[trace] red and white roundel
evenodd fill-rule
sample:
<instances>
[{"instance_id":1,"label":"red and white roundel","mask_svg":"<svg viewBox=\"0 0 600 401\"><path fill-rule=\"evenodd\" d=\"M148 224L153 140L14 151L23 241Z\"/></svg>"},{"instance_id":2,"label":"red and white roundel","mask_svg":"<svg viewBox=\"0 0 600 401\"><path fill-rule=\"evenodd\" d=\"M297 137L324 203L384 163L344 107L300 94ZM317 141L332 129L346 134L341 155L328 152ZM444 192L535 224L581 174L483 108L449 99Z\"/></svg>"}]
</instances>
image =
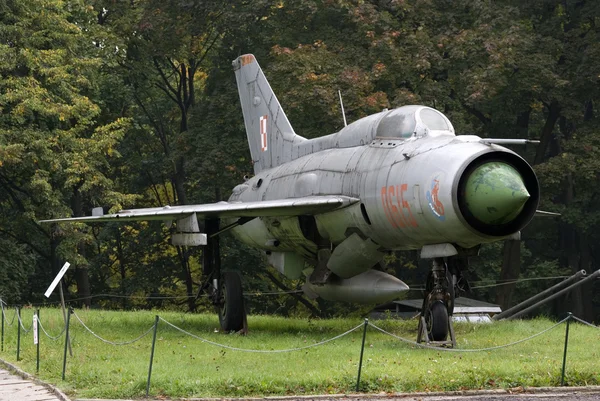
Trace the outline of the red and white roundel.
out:
<instances>
[{"instance_id":1,"label":"red and white roundel","mask_svg":"<svg viewBox=\"0 0 600 401\"><path fill-rule=\"evenodd\" d=\"M261 145L261 149L263 152L267 150L267 115L265 115L260 117L260 127Z\"/></svg>"}]
</instances>

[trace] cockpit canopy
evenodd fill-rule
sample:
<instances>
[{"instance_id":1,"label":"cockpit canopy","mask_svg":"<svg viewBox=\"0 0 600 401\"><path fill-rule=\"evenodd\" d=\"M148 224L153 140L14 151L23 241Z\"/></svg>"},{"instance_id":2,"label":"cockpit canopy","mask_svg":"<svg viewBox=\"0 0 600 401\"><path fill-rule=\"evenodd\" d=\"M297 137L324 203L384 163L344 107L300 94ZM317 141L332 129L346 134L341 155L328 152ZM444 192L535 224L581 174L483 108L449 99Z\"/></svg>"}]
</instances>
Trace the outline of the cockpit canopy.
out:
<instances>
[{"instance_id":1,"label":"cockpit canopy","mask_svg":"<svg viewBox=\"0 0 600 401\"><path fill-rule=\"evenodd\" d=\"M455 135L454 128L448 119L440 112L432 108L418 105L408 105L389 111L385 115L379 122L376 129L376 138L398 138L400 139L417 138L425 136Z\"/></svg>"}]
</instances>

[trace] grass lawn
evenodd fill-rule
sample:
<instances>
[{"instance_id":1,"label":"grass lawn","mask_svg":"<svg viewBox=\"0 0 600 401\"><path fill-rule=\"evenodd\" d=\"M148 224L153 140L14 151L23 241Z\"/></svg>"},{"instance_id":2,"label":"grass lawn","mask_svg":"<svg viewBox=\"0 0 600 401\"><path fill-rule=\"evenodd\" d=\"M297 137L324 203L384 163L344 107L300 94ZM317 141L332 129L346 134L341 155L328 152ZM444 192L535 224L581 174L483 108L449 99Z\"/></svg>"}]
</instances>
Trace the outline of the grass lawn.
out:
<instances>
[{"instance_id":1,"label":"grass lawn","mask_svg":"<svg viewBox=\"0 0 600 401\"><path fill-rule=\"evenodd\" d=\"M285 353L255 353L230 350L208 344L174 329L161 321L158 330L150 391L151 396L196 397L252 396L335 393L350 393L355 391L363 327L346 336L318 347ZM393 392L499 388L522 386L557 386L560 382L565 332L564 324L539 337L511 347L483 352L449 352L417 348L370 328L367 334L360 390L364 392ZM213 315L170 312L76 310L77 314L90 329L103 338L115 342L131 341L152 327L156 315L197 336L233 347L258 350L276 350L302 347L331 338L361 324L361 319L308 320L261 316L248 316L249 336L217 333L218 319ZM39 378L54 384L74 398L142 398L145 393L153 333L130 345L117 346L104 343L92 335L72 315L71 334L74 357L67 359L66 379L61 380L64 338L53 341L41 333ZM505 344L528 337L555 324L546 318L526 321L498 322L491 324L455 323L458 349L482 348ZM600 330L571 322L566 381L568 385L596 385L600 383ZM7 310L4 344L0 357L33 374L36 370L36 353L32 333L22 333L20 359L16 361L17 330L16 321L8 327L14 311ZM378 320L372 323L396 335L411 339L416 339L417 321ZM61 309L43 309L40 314L42 323L51 336L59 334L63 327ZM22 314L25 327L31 327L33 309L23 309Z\"/></svg>"}]
</instances>

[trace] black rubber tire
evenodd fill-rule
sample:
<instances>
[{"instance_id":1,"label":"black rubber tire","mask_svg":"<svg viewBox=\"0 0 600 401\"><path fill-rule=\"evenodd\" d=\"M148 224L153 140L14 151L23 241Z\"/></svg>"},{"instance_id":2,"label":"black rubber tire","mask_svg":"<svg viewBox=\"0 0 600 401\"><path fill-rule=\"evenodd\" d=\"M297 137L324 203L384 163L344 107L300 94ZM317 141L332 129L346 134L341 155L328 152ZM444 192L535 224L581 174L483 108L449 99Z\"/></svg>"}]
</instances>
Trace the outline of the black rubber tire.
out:
<instances>
[{"instance_id":1,"label":"black rubber tire","mask_svg":"<svg viewBox=\"0 0 600 401\"><path fill-rule=\"evenodd\" d=\"M432 304L430 310L428 311L429 315L429 319L426 319L428 325L427 329L430 340L437 341L442 341L446 340L449 330L448 320L449 318L448 314L448 310L445 304L441 301L437 301Z\"/></svg>"},{"instance_id":2,"label":"black rubber tire","mask_svg":"<svg viewBox=\"0 0 600 401\"><path fill-rule=\"evenodd\" d=\"M244 325L244 306L242 285L239 273L231 271L227 271L222 274L221 283L221 303L219 309L219 318L221 329L226 332L239 331L243 329Z\"/></svg>"}]
</instances>

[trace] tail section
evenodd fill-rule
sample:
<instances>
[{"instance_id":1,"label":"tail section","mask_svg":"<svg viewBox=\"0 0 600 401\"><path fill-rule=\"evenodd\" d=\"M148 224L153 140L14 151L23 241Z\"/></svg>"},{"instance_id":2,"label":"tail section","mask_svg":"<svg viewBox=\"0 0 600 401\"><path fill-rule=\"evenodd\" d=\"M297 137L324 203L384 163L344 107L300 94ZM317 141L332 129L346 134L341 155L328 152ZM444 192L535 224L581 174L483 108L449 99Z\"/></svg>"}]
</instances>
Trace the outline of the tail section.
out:
<instances>
[{"instance_id":1,"label":"tail section","mask_svg":"<svg viewBox=\"0 0 600 401\"><path fill-rule=\"evenodd\" d=\"M253 55L247 54L237 58L233 62L249 145L255 173L271 168L292 160L294 145L306 140L300 136L296 135L272 89Z\"/></svg>"}]
</instances>

